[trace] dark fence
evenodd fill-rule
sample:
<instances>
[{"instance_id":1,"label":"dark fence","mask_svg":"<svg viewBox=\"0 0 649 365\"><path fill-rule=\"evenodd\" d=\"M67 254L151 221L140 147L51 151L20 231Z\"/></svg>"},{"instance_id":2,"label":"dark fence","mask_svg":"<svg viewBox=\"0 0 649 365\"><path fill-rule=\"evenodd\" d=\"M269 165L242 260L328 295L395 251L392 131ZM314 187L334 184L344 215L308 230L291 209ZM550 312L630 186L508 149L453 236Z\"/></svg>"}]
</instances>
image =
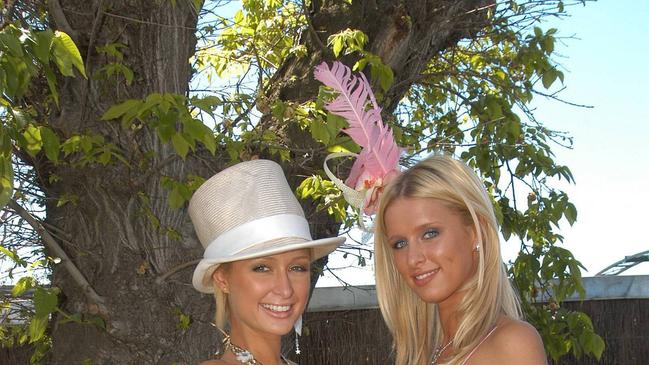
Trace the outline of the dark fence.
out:
<instances>
[{"instance_id":1,"label":"dark fence","mask_svg":"<svg viewBox=\"0 0 649 365\"><path fill-rule=\"evenodd\" d=\"M391 339L377 306L374 288L369 286L358 288L318 288L314 294L310 306L309 312L305 314L303 335L300 339L301 354L297 355L292 351L294 344L293 336L287 336L284 346L291 359L301 365L344 365L393 364ZM567 356L553 365L588 365L592 364L615 365L649 365L649 276L622 277L600 277L583 279L588 295L585 301L570 301L563 304L567 308L583 311L591 317L596 331L604 338L606 348L600 361L586 357L578 360ZM30 348L10 349L0 349L0 364L29 364Z\"/></svg>"},{"instance_id":2,"label":"dark fence","mask_svg":"<svg viewBox=\"0 0 649 365\"><path fill-rule=\"evenodd\" d=\"M298 356L291 353L291 357L301 365L393 364L391 339L377 306L374 288L370 286L357 288L320 288L316 290L305 318L309 333L300 339L302 353ZM600 360L584 357L577 359L567 356L552 365L588 365L592 364L613 365L649 365L649 276L603 276L583 278L587 296L583 302L574 297L562 305L567 308L583 311L591 317L596 332L604 338L606 348Z\"/></svg>"},{"instance_id":3,"label":"dark fence","mask_svg":"<svg viewBox=\"0 0 649 365\"><path fill-rule=\"evenodd\" d=\"M292 353L290 357L302 365L348 365L371 364L393 364L392 356L391 339L378 309L339 311L308 313L304 321L309 332L300 338L302 353L298 356ZM605 340L606 348L600 361L586 357L577 360L567 355L554 365L588 365L592 364L613 365L649 365L649 299L615 299L613 300L594 300L564 303L565 307L585 312L592 318L595 329Z\"/></svg>"},{"instance_id":4,"label":"dark fence","mask_svg":"<svg viewBox=\"0 0 649 365\"><path fill-rule=\"evenodd\" d=\"M606 344L606 348L599 362L594 359L584 358L577 360L571 357L562 358L556 365L589 365L593 364L618 365L634 365L649 364L649 299L617 299L613 300L591 300L581 303L577 302L565 303L564 307L581 311L587 313L592 319L596 332L603 337Z\"/></svg>"}]
</instances>

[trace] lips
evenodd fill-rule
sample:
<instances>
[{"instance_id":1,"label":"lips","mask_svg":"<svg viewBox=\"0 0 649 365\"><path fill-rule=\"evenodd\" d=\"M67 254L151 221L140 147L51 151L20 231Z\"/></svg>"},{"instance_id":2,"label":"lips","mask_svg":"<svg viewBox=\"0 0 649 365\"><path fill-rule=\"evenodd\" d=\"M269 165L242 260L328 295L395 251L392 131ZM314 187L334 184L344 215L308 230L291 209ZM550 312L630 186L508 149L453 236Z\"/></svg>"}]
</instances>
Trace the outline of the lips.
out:
<instances>
[{"instance_id":1,"label":"lips","mask_svg":"<svg viewBox=\"0 0 649 365\"><path fill-rule=\"evenodd\" d=\"M438 268L428 271L423 272L412 276L415 284L419 286L425 285L426 284L439 272L440 268L438 266Z\"/></svg>"},{"instance_id":2,"label":"lips","mask_svg":"<svg viewBox=\"0 0 649 365\"><path fill-rule=\"evenodd\" d=\"M285 318L290 316L292 312L293 306L292 304L288 305L281 305L265 303L262 303L261 306L264 310L272 316L278 318Z\"/></svg>"}]
</instances>

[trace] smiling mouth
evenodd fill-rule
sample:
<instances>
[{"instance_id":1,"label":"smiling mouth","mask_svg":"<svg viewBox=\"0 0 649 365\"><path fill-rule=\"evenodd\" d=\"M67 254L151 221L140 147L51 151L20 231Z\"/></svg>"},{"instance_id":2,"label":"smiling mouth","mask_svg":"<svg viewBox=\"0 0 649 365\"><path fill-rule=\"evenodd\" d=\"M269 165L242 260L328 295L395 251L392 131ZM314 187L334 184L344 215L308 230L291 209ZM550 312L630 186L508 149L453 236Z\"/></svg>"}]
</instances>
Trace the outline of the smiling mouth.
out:
<instances>
[{"instance_id":1,"label":"smiling mouth","mask_svg":"<svg viewBox=\"0 0 649 365\"><path fill-rule=\"evenodd\" d=\"M280 314L286 313L290 311L292 306L293 305L281 305L265 304L261 304L262 307L272 312L274 312Z\"/></svg>"},{"instance_id":2,"label":"smiling mouth","mask_svg":"<svg viewBox=\"0 0 649 365\"><path fill-rule=\"evenodd\" d=\"M415 275L414 277L417 282L425 281L430 278L440 270L439 266L438 268L432 270L418 275Z\"/></svg>"}]
</instances>

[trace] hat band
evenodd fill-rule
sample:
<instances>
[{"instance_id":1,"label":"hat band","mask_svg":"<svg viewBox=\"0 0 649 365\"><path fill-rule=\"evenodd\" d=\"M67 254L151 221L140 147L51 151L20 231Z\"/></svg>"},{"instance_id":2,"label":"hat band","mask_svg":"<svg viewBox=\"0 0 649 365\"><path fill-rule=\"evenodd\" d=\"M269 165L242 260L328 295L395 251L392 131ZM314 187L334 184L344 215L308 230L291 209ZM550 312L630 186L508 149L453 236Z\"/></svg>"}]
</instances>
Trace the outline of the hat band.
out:
<instances>
[{"instance_id":1,"label":"hat band","mask_svg":"<svg viewBox=\"0 0 649 365\"><path fill-rule=\"evenodd\" d=\"M291 214L279 214L250 221L236 227L216 237L207 247L204 253L204 258L209 259L233 256L252 247L257 244L273 240L290 237L300 238L308 241L312 240L307 220L302 216Z\"/></svg>"}]
</instances>

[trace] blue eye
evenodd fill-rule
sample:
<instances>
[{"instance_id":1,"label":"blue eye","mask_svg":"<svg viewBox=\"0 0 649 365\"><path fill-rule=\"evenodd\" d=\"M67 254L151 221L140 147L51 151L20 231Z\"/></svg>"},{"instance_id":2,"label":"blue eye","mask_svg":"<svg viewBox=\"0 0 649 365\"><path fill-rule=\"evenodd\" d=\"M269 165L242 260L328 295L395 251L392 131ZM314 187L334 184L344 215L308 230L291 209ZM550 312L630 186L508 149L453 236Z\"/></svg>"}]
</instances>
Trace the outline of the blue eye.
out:
<instances>
[{"instance_id":1,"label":"blue eye","mask_svg":"<svg viewBox=\"0 0 649 365\"><path fill-rule=\"evenodd\" d=\"M393 246L393 249L400 249L406 246L407 244L408 243L404 240L399 240L395 242L394 242L392 246Z\"/></svg>"},{"instance_id":2,"label":"blue eye","mask_svg":"<svg viewBox=\"0 0 649 365\"><path fill-rule=\"evenodd\" d=\"M435 229L430 229L426 231L423 236L424 239L431 239L438 236L439 234L439 232Z\"/></svg>"},{"instance_id":3,"label":"blue eye","mask_svg":"<svg viewBox=\"0 0 649 365\"><path fill-rule=\"evenodd\" d=\"M258 272L263 273L261 272L266 272L270 271L270 268L266 265L262 264L254 267L253 270L254 272Z\"/></svg>"}]
</instances>

